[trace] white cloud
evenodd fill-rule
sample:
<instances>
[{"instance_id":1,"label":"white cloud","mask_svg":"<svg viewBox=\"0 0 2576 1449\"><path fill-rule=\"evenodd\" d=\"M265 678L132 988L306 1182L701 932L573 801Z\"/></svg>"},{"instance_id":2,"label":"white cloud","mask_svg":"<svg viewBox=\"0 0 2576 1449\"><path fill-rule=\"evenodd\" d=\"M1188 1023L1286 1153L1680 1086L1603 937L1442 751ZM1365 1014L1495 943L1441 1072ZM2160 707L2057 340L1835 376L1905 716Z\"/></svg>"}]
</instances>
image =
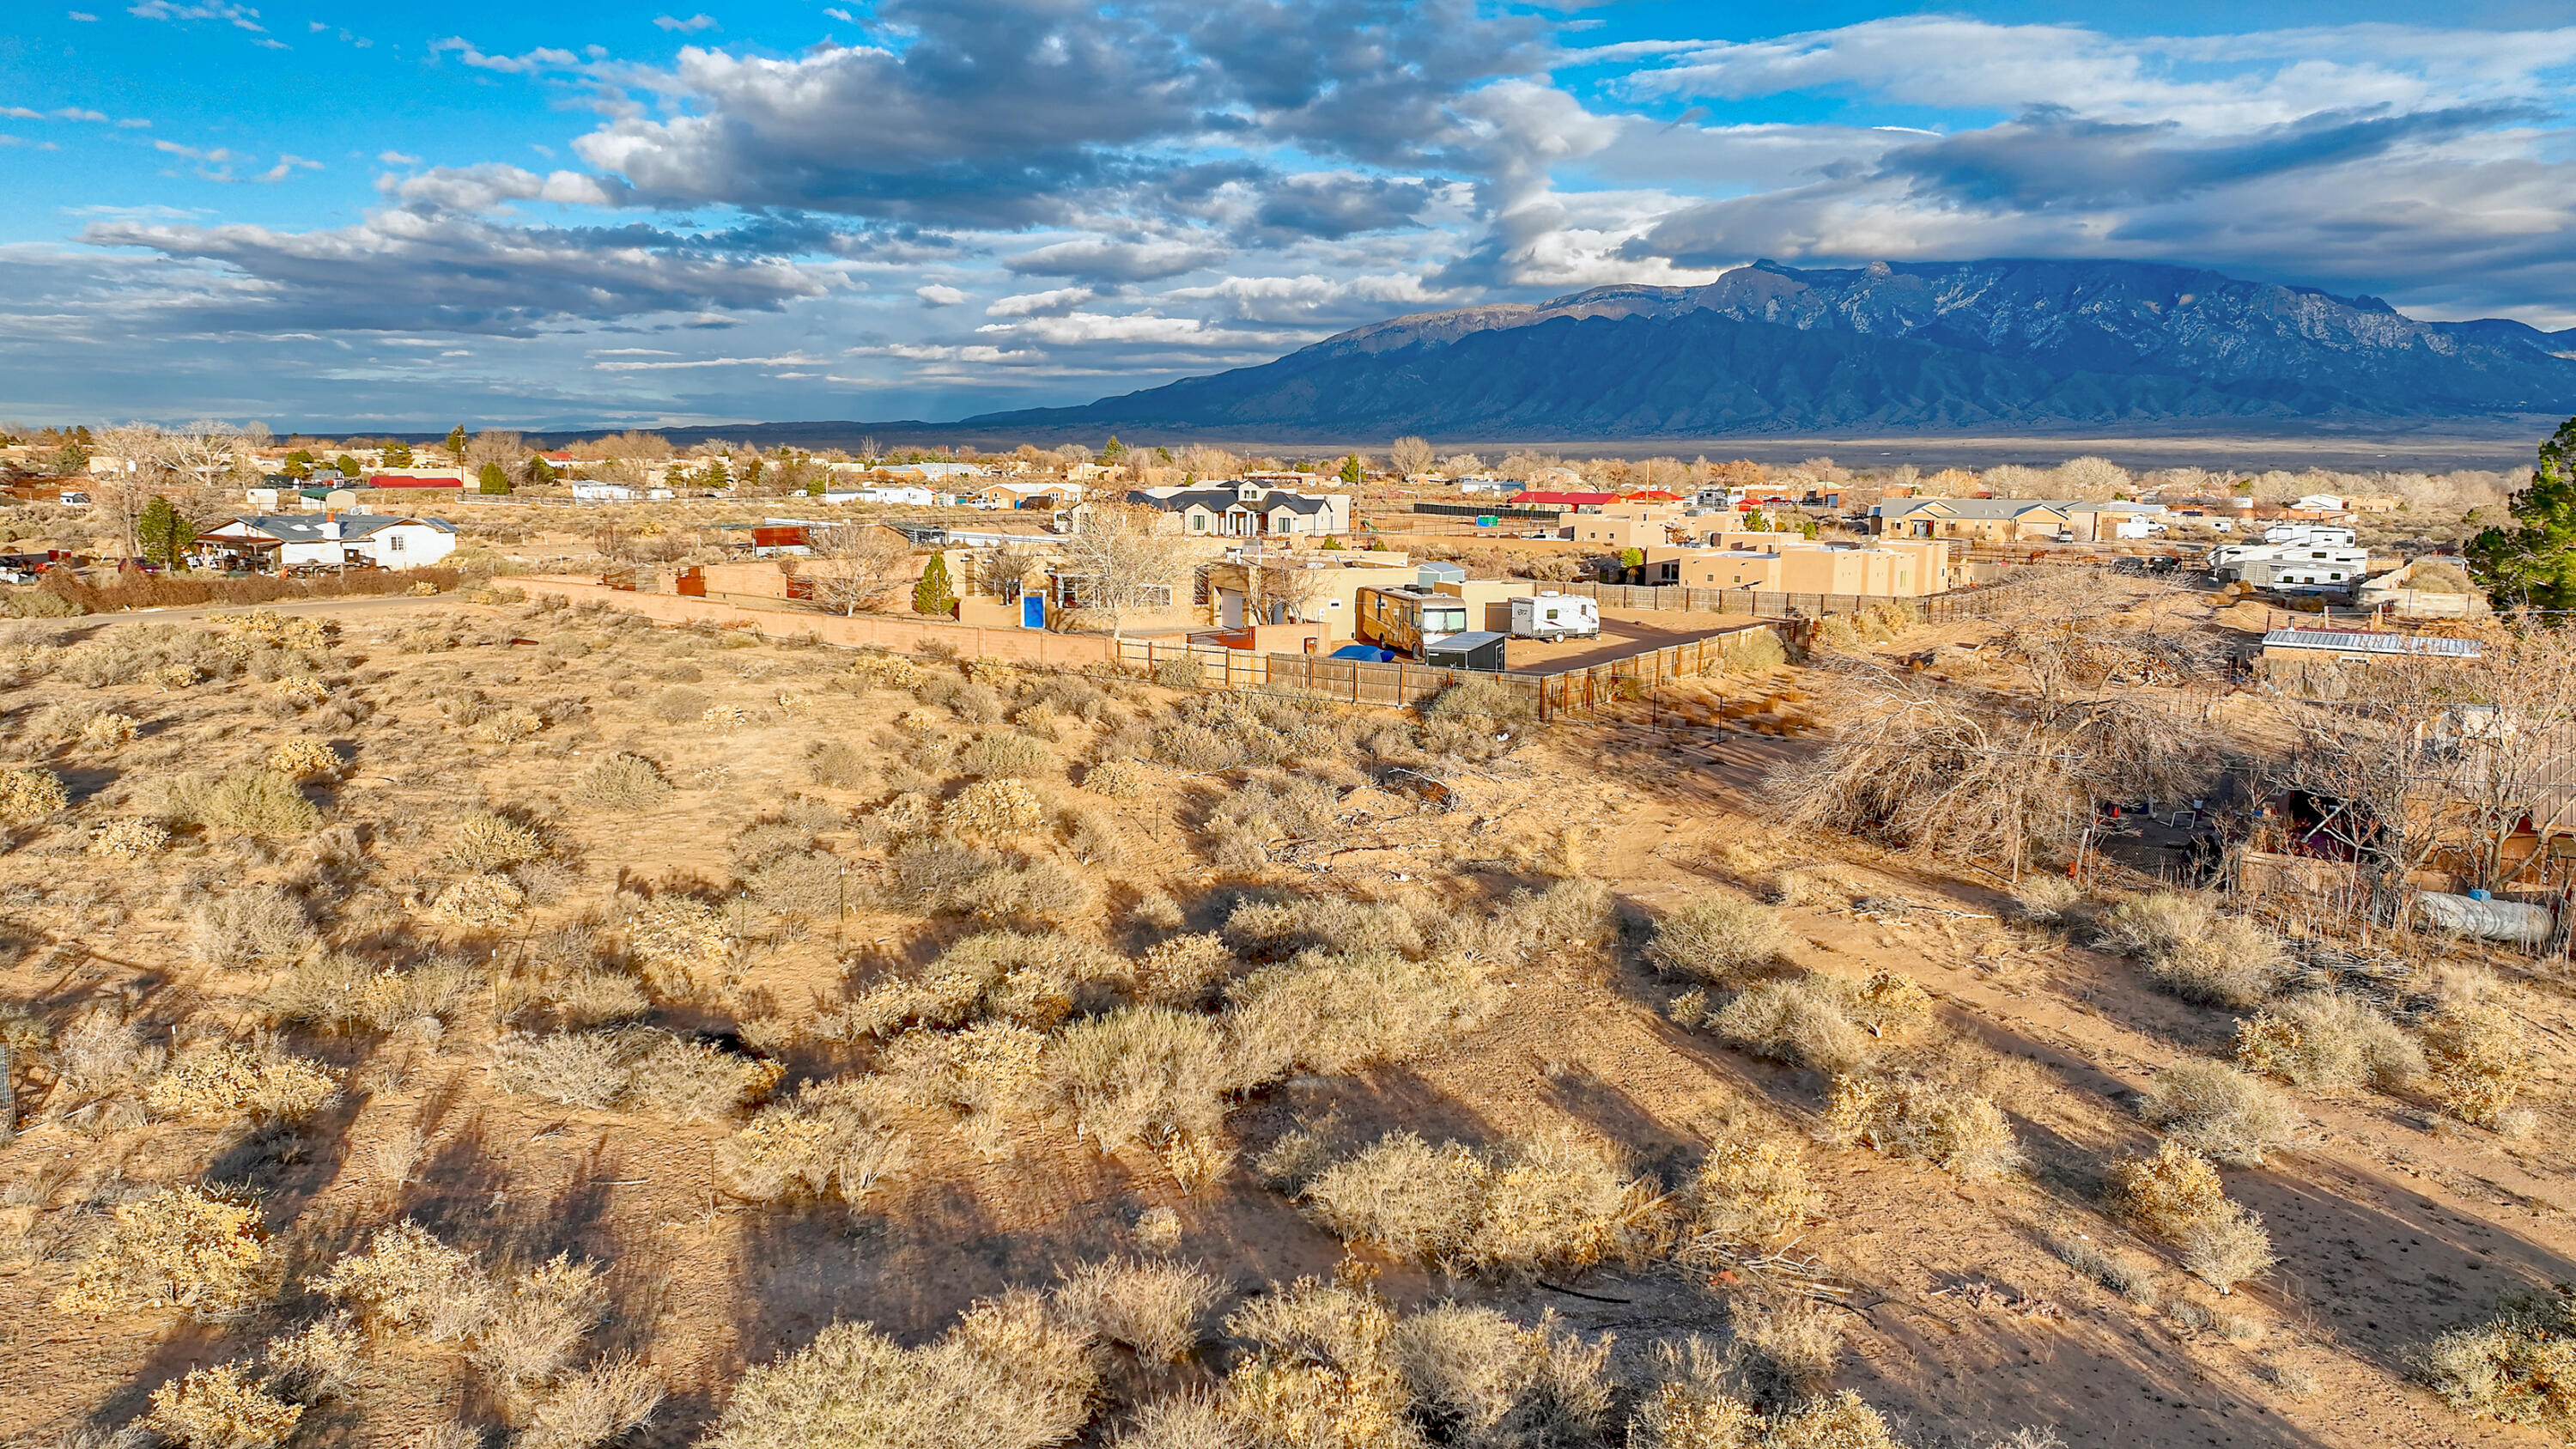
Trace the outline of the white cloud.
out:
<instances>
[{"instance_id":1,"label":"white cloud","mask_svg":"<svg viewBox=\"0 0 2576 1449\"><path fill-rule=\"evenodd\" d=\"M380 163L388 165L413 166L421 164L421 158L389 149L378 153L377 159Z\"/></svg>"},{"instance_id":2,"label":"white cloud","mask_svg":"<svg viewBox=\"0 0 2576 1449\"><path fill-rule=\"evenodd\" d=\"M927 284L915 289L915 295L926 305L937 309L961 304L968 300L968 294L957 288L941 284Z\"/></svg>"},{"instance_id":3,"label":"white cloud","mask_svg":"<svg viewBox=\"0 0 2576 1449\"><path fill-rule=\"evenodd\" d=\"M222 0L197 0L193 3L182 3L178 0L140 0L126 12L138 18L166 21L217 20L249 32L264 32L265 28L257 23L260 12L256 9Z\"/></svg>"},{"instance_id":4,"label":"white cloud","mask_svg":"<svg viewBox=\"0 0 2576 1449\"><path fill-rule=\"evenodd\" d=\"M986 315L998 317L1027 316L1068 312L1098 296L1090 287L1072 287L1003 297L986 307Z\"/></svg>"},{"instance_id":5,"label":"white cloud","mask_svg":"<svg viewBox=\"0 0 2576 1449\"><path fill-rule=\"evenodd\" d=\"M695 33L720 27L717 21L702 12L685 19L678 19L668 15L659 16L653 23L659 28L667 32Z\"/></svg>"},{"instance_id":6,"label":"white cloud","mask_svg":"<svg viewBox=\"0 0 2576 1449\"><path fill-rule=\"evenodd\" d=\"M90 23L96 22L99 18L96 14L74 10L67 12L69 18L75 22Z\"/></svg>"},{"instance_id":7,"label":"white cloud","mask_svg":"<svg viewBox=\"0 0 2576 1449\"><path fill-rule=\"evenodd\" d=\"M647 361L625 360L593 363L598 370L606 372L630 372L692 370L714 368L826 365L830 359L795 353L769 357L721 357L664 361Z\"/></svg>"}]
</instances>

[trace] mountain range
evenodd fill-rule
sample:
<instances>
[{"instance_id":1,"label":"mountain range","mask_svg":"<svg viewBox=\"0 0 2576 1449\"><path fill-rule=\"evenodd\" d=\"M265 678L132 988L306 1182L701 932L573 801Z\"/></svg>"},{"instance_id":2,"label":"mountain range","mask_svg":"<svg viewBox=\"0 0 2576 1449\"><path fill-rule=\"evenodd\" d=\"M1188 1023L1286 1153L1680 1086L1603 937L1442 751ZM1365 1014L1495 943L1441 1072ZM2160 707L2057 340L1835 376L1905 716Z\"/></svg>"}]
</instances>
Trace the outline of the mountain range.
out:
<instances>
[{"instance_id":1,"label":"mountain range","mask_svg":"<svg viewBox=\"0 0 2576 1449\"><path fill-rule=\"evenodd\" d=\"M2005 259L1809 270L1758 261L1698 287L1603 286L1538 304L1489 305L1406 316L1344 332L1270 362L1072 407L984 414L956 426L987 429L1103 429L1268 437L1632 438L1775 434L2315 424L2576 413L2576 329L2551 334L2511 320L2418 322L2382 301L2156 263Z\"/></svg>"}]
</instances>

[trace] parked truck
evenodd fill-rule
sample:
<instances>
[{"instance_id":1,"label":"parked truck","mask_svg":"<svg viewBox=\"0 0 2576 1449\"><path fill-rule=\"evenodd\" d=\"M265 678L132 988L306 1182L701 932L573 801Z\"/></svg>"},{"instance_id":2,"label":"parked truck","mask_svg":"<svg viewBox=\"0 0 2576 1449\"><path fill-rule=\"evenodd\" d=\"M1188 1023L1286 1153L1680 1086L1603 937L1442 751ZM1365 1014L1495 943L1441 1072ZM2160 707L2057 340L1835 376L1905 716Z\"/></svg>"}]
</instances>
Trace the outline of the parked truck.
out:
<instances>
[{"instance_id":1,"label":"parked truck","mask_svg":"<svg viewBox=\"0 0 2576 1449\"><path fill-rule=\"evenodd\" d=\"M1601 632L1597 601L1588 597L1545 591L1533 596L1517 596L1509 599L1511 637L1557 642L1570 638L1597 638Z\"/></svg>"}]
</instances>

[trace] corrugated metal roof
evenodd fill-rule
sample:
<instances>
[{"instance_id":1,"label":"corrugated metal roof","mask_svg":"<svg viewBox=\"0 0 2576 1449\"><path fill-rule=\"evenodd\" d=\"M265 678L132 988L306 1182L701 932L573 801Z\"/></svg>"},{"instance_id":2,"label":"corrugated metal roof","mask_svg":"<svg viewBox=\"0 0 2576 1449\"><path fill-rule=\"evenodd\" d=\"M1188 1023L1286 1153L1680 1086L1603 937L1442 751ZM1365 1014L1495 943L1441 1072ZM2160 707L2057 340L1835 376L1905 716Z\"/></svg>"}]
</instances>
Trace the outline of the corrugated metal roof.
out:
<instances>
[{"instance_id":1,"label":"corrugated metal roof","mask_svg":"<svg viewBox=\"0 0 2576 1449\"><path fill-rule=\"evenodd\" d=\"M2476 641L2434 636L2352 631L2302 629L2279 629L2268 632L2261 641L2264 648L2314 649L2334 652L2467 658L2480 657L2480 647Z\"/></svg>"}]
</instances>

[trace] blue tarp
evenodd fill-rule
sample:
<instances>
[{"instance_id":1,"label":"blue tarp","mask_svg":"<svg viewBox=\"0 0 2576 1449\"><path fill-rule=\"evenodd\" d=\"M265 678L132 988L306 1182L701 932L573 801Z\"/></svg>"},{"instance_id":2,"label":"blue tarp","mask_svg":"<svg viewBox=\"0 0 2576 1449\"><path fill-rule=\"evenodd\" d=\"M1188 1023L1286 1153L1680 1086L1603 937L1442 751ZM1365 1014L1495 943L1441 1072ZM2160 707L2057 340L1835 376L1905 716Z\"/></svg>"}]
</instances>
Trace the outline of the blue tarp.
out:
<instances>
[{"instance_id":1,"label":"blue tarp","mask_svg":"<svg viewBox=\"0 0 2576 1449\"><path fill-rule=\"evenodd\" d=\"M1398 657L1393 651L1363 644L1353 644L1334 650L1329 658L1379 663L1394 662Z\"/></svg>"}]
</instances>

